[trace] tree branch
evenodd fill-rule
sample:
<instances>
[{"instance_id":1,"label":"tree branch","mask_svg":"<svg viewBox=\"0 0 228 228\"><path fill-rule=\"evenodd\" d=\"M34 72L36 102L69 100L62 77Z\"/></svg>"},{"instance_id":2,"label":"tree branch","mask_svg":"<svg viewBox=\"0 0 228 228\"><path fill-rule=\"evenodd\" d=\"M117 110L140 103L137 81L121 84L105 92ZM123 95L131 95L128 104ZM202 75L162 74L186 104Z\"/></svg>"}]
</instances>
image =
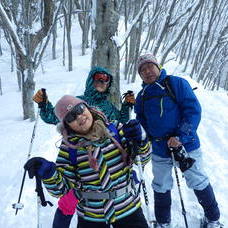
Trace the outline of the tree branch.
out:
<instances>
[{"instance_id":1,"label":"tree branch","mask_svg":"<svg viewBox=\"0 0 228 228\"><path fill-rule=\"evenodd\" d=\"M5 27L5 28L12 39L12 40L17 51L20 56L24 57L26 56L26 52L24 48L22 43L21 43L19 38L15 30L14 31L14 26L10 20L9 19L1 3L0 4L0 16L2 20L2 26Z\"/></svg>"},{"instance_id":2,"label":"tree branch","mask_svg":"<svg viewBox=\"0 0 228 228\"><path fill-rule=\"evenodd\" d=\"M149 4L151 4L151 0L147 0L144 4L142 8L141 8L139 12L136 16L132 22L130 26L126 32L123 36L123 40L121 45L119 45L120 50L121 49L130 35L131 32L133 28L138 21L140 17L145 11Z\"/></svg>"},{"instance_id":3,"label":"tree branch","mask_svg":"<svg viewBox=\"0 0 228 228\"><path fill-rule=\"evenodd\" d=\"M43 0L44 4L44 11L43 22L43 26L35 35L31 34L31 50L35 50L38 45L47 35L51 27L53 22L54 12L54 6L55 8L54 0Z\"/></svg>"}]
</instances>

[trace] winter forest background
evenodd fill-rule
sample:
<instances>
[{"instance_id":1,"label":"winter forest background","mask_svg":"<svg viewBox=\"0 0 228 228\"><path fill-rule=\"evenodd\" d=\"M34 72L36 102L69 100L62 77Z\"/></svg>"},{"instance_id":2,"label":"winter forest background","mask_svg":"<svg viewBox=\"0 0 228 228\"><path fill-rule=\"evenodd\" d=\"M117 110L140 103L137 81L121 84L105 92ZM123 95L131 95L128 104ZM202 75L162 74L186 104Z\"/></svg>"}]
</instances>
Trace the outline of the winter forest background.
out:
<instances>
[{"instance_id":1,"label":"winter forest background","mask_svg":"<svg viewBox=\"0 0 228 228\"><path fill-rule=\"evenodd\" d=\"M227 134L228 130L228 123L227 119L228 105L227 93L228 87L228 0L64 0L0 0L0 105L1 109L0 124L2 131L0 138L1 144L0 161L2 172L0 176L1 180L0 192L2 196L0 203L1 210L0 221L0 227L31 227L35 227L36 222L28 223L30 217L35 217L35 209L25 210L16 218L12 210L10 198L17 200L23 171L22 167L25 162L34 122L29 122L36 119L36 108L32 100L33 92L42 87L49 88L49 95L55 101L65 93L78 95L82 94L87 74L92 66L98 65L109 69L114 77L114 85L111 100L118 106L120 102L120 95L128 89L132 89L136 94L140 89L141 82L136 69L136 61L139 55L151 51L158 59L162 66L168 69L168 73L175 73L188 78L192 85L200 87L196 92L205 111L202 126L199 130L204 143L203 149L210 152L206 157L208 164L207 171L212 177L212 183L216 184L219 201L223 203L221 209L223 213L222 218L223 224L227 216L228 206L226 178L228 174ZM41 156L45 149L50 155L43 155L50 159L55 159L56 153L55 143L59 138L54 128L41 123L38 135L36 139L40 145L34 145L35 154ZM196 204L192 203L187 189L184 195L187 199L193 224L195 219L200 217ZM181 213L179 206L178 194L174 193L176 197L174 204L177 225L180 219ZM34 196L34 186L25 191L27 201L35 207L36 202L31 201ZM44 216L46 227L50 227L54 213ZM20 218L27 212L27 222ZM28 179L26 185L31 185ZM217 186L223 182L223 187ZM7 215L12 214L14 219ZM191 228L198 227L192 224Z\"/></svg>"}]
</instances>

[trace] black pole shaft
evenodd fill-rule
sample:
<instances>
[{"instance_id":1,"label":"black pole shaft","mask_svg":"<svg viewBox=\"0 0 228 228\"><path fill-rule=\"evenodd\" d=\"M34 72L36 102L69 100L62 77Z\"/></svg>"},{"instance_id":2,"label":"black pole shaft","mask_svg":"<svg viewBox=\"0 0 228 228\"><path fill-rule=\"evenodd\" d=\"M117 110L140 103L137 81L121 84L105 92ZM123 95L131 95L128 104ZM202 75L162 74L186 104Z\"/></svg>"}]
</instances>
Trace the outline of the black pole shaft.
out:
<instances>
[{"instance_id":1,"label":"black pole shaft","mask_svg":"<svg viewBox=\"0 0 228 228\"><path fill-rule=\"evenodd\" d=\"M180 186L179 178L176 165L175 162L174 155L172 151L171 153L173 162L174 168L176 179L177 184L178 188L178 192L179 192L180 199L182 210L182 215L183 213L186 228L188 228L188 224L186 215L186 211L184 205L183 199Z\"/></svg>"},{"instance_id":2,"label":"black pole shaft","mask_svg":"<svg viewBox=\"0 0 228 228\"><path fill-rule=\"evenodd\" d=\"M29 151L27 157L27 161L30 158L33 144L33 139L34 141L36 129L39 117L40 110L38 108L36 120L33 128L32 136L30 142ZM20 202L21 197L24 184L26 175L26 170L24 170L24 172L21 185L19 196L18 201L19 204ZM16 208L16 212L15 215L17 215L18 209L19 208Z\"/></svg>"},{"instance_id":3,"label":"black pole shaft","mask_svg":"<svg viewBox=\"0 0 228 228\"><path fill-rule=\"evenodd\" d=\"M21 203L20 202L21 197L24 184L26 175L26 171L25 169L23 176L21 185L20 190L18 201L17 203ZM15 214L16 215L17 215L18 209L17 207Z\"/></svg>"}]
</instances>

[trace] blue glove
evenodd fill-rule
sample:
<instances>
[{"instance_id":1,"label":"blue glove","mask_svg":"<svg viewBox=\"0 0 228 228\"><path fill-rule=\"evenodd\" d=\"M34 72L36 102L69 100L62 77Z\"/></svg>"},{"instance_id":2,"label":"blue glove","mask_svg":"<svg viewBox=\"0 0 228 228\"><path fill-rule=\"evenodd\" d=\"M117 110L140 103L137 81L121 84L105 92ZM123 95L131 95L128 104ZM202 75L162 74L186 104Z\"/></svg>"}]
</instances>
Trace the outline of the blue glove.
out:
<instances>
[{"instance_id":1,"label":"blue glove","mask_svg":"<svg viewBox=\"0 0 228 228\"><path fill-rule=\"evenodd\" d=\"M140 142L146 139L146 134L143 128L140 124L139 121L134 119L135 120L130 120L126 123L123 125L122 130L124 134L124 137L129 141L136 142Z\"/></svg>"},{"instance_id":2,"label":"blue glove","mask_svg":"<svg viewBox=\"0 0 228 228\"><path fill-rule=\"evenodd\" d=\"M41 178L42 179L47 179L53 176L54 173L56 169L55 163L53 162L51 162L41 157L34 157L30 159L29 159L24 166L24 169L28 171L29 177L30 178L32 179L35 176L37 176Z\"/></svg>"}]
</instances>

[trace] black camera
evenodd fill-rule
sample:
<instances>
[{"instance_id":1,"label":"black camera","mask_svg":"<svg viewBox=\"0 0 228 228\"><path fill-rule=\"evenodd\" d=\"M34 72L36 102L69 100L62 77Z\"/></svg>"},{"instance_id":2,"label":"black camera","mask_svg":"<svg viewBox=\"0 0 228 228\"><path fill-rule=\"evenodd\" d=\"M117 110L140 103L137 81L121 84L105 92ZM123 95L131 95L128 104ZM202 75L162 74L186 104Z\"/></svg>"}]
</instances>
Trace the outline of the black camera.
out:
<instances>
[{"instance_id":1,"label":"black camera","mask_svg":"<svg viewBox=\"0 0 228 228\"><path fill-rule=\"evenodd\" d=\"M190 168L194 164L195 160L196 159L191 158L188 153L182 145L178 147L170 147L169 149L172 154L173 152L174 159L179 162L179 167L181 170L183 172Z\"/></svg>"}]
</instances>

